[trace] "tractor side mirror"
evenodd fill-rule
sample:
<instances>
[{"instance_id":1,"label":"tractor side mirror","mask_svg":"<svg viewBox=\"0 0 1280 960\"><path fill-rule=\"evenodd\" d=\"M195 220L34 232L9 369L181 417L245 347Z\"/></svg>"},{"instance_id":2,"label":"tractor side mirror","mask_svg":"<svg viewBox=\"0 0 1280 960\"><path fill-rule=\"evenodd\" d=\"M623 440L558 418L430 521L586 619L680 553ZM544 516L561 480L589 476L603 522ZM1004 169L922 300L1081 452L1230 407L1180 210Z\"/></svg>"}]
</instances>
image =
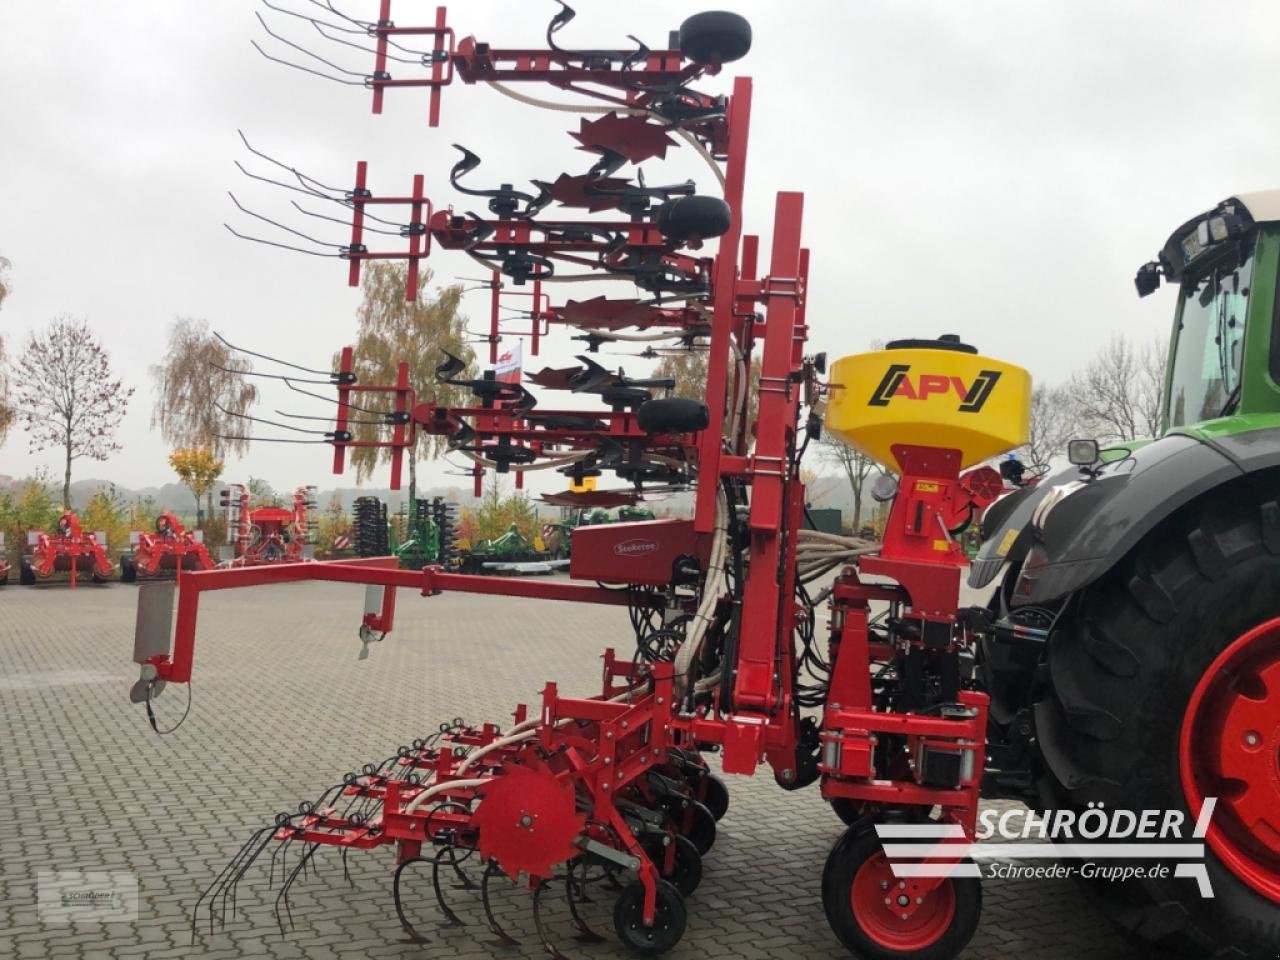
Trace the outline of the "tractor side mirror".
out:
<instances>
[{"instance_id":1,"label":"tractor side mirror","mask_svg":"<svg viewBox=\"0 0 1280 960\"><path fill-rule=\"evenodd\" d=\"M1135 286L1139 297L1146 297L1157 290L1161 281L1161 274L1158 262L1152 261L1142 265L1135 276Z\"/></svg>"},{"instance_id":2,"label":"tractor side mirror","mask_svg":"<svg viewBox=\"0 0 1280 960\"><path fill-rule=\"evenodd\" d=\"M1068 460L1072 465L1080 467L1089 467L1098 462L1099 458L1099 446L1096 440L1089 439L1073 440L1068 442L1067 453Z\"/></svg>"}]
</instances>

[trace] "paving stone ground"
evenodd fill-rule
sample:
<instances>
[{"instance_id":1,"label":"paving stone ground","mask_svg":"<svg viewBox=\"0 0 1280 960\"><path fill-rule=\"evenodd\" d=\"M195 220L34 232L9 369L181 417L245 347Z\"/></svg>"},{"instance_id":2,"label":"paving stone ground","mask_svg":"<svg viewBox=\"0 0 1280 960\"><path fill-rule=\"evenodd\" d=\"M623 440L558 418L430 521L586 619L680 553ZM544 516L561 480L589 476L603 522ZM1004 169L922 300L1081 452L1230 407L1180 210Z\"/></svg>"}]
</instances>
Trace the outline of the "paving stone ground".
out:
<instances>
[{"instance_id":1,"label":"paving stone ground","mask_svg":"<svg viewBox=\"0 0 1280 960\"><path fill-rule=\"evenodd\" d=\"M140 707L127 702L136 589L126 585L21 588L10 584L0 597L0 958L177 958L513 957L543 957L533 932L527 895L511 887L500 892L499 913L525 944L512 950L492 945L474 894L448 891L467 928L437 929L427 874L407 882L406 897L433 941L423 946L404 942L391 905L391 850L351 854L351 884L344 883L341 859L330 852L290 897L295 928L282 934L275 923L265 860L244 878L234 919L223 930L191 932L190 911L199 894L253 831L357 769L455 716L508 723L515 703L535 700L544 679L556 679L567 692L595 692L601 649L630 644L625 611L559 603L446 595L424 600L402 592L396 631L360 663L355 631L363 588L344 585L301 584L208 594L202 602L190 717L175 734L154 736ZM762 776L730 779L732 803L689 909L689 927L673 958L835 958L847 956L827 927L819 897L821 865L842 827L813 789L789 795ZM984 882L984 919L965 957L1126 958L1130 955L1070 881L992 881ZM137 922L44 925L36 913L37 873L42 870L117 870L135 873L141 889ZM617 941L585 946L570 940L562 902L551 902L550 924L564 933L564 952L584 960L623 957ZM156 703L161 725L176 719L186 701L183 689L171 687ZM592 915L599 930L609 930L603 904Z\"/></svg>"}]
</instances>

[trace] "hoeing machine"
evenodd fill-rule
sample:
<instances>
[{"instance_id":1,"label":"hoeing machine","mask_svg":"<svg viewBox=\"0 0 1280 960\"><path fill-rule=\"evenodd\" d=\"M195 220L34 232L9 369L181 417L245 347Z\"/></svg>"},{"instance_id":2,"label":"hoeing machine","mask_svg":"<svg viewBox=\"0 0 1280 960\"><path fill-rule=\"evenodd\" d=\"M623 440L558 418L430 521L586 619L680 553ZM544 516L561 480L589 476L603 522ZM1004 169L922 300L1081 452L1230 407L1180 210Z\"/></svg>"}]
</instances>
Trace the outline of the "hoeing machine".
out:
<instances>
[{"instance_id":1,"label":"hoeing machine","mask_svg":"<svg viewBox=\"0 0 1280 960\"><path fill-rule=\"evenodd\" d=\"M115 568L107 556L106 533L82 531L78 515L67 509L60 516L52 533L28 531L28 552L23 553L19 562L19 581L24 585L33 585L39 580L48 580L56 573L68 573L70 587L75 588L79 576L89 575L95 583L102 583L111 576Z\"/></svg>"},{"instance_id":2,"label":"hoeing machine","mask_svg":"<svg viewBox=\"0 0 1280 960\"><path fill-rule=\"evenodd\" d=\"M121 556L121 579L125 582L134 582L140 579L156 579L180 576L185 571L206 571L214 568L214 562L203 540L202 531L188 531L172 512L165 510L157 518L152 531L134 531L130 533L131 551Z\"/></svg>"}]
</instances>

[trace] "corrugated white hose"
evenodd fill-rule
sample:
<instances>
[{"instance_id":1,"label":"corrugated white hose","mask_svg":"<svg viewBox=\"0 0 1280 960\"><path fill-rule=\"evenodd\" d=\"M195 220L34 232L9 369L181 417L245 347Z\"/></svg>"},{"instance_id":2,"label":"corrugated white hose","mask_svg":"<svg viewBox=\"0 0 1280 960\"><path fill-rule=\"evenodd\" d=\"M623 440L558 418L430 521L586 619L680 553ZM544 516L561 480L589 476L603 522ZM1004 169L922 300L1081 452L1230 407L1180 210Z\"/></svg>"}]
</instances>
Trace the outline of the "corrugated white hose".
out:
<instances>
[{"instance_id":1,"label":"corrugated white hose","mask_svg":"<svg viewBox=\"0 0 1280 960\"><path fill-rule=\"evenodd\" d=\"M463 789L481 786L492 778L471 778L467 779L457 779L432 785L417 795L404 809L404 813L412 813L432 797L452 789Z\"/></svg>"},{"instance_id":2,"label":"corrugated white hose","mask_svg":"<svg viewBox=\"0 0 1280 960\"><path fill-rule=\"evenodd\" d=\"M605 114L615 112L622 115L648 117L667 127L668 121L651 111L614 105L578 104L557 103L530 96L519 92L496 81L485 81L494 90L514 100L533 106L554 111L581 114ZM710 167L723 190L726 184L725 174L710 153L691 133L680 127L670 128L698 153Z\"/></svg>"}]
</instances>

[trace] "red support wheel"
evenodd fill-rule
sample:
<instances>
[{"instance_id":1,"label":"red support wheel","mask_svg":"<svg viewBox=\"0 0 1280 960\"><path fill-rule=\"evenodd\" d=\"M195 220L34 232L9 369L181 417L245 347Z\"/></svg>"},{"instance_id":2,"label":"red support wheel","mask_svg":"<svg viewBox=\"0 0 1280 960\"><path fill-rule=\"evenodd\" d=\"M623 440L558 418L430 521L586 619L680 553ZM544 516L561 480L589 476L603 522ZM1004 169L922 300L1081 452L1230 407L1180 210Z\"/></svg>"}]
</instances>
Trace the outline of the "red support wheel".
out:
<instances>
[{"instance_id":1,"label":"red support wheel","mask_svg":"<svg viewBox=\"0 0 1280 960\"><path fill-rule=\"evenodd\" d=\"M1218 798L1205 840L1220 860L1253 890L1280 903L1280 768L1280 617L1250 629L1227 646L1207 668L1188 701L1180 736L1180 776L1192 815L1198 816L1206 797Z\"/></svg>"},{"instance_id":2,"label":"red support wheel","mask_svg":"<svg viewBox=\"0 0 1280 960\"><path fill-rule=\"evenodd\" d=\"M849 950L864 960L894 960L911 957L915 960L951 960L968 944L978 924L982 905L981 880L973 877L947 877L930 889L925 878L897 878L875 832L850 828L832 850L823 869L823 906L834 933Z\"/></svg>"}]
</instances>

